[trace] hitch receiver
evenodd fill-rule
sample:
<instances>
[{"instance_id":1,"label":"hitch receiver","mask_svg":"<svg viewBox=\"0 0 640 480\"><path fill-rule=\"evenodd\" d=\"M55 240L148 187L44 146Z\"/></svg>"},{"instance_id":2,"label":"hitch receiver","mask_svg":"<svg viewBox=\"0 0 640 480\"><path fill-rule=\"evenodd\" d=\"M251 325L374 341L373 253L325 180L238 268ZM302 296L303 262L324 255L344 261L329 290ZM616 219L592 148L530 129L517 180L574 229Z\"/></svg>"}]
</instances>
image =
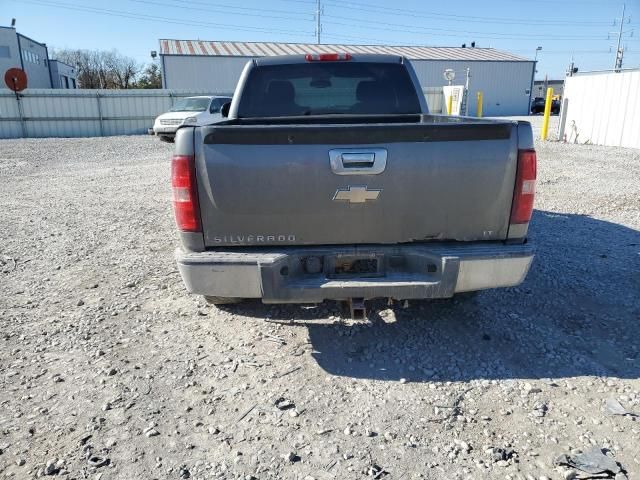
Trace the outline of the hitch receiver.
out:
<instances>
[{"instance_id":1,"label":"hitch receiver","mask_svg":"<svg viewBox=\"0 0 640 480\"><path fill-rule=\"evenodd\" d=\"M356 320L366 320L367 314L363 298L351 298L348 300L350 313L351 315L351 319Z\"/></svg>"}]
</instances>

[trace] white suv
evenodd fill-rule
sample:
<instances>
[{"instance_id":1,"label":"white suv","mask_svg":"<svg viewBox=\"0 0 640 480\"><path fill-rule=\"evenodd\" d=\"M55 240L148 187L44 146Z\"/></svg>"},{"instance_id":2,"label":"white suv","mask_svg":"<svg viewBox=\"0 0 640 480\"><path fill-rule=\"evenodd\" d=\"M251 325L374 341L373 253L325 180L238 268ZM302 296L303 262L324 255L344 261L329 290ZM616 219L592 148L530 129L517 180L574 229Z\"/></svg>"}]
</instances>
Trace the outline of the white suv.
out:
<instances>
[{"instance_id":1,"label":"white suv","mask_svg":"<svg viewBox=\"0 0 640 480\"><path fill-rule=\"evenodd\" d=\"M169 111L157 117L154 122L153 131L161 140L172 142L175 136L175 133L180 126L185 125L201 126L210 124L221 120L222 118L220 111L224 104L231 102L231 97L205 96L196 96L183 98L177 101Z\"/></svg>"}]
</instances>

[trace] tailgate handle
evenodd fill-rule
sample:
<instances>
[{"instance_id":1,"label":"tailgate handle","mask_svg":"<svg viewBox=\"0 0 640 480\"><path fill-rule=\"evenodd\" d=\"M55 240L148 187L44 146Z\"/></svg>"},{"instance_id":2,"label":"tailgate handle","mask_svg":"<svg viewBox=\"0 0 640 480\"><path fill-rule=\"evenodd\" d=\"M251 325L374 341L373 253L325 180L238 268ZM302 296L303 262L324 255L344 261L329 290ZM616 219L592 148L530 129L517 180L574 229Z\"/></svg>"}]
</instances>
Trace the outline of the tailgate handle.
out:
<instances>
[{"instance_id":1,"label":"tailgate handle","mask_svg":"<svg viewBox=\"0 0 640 480\"><path fill-rule=\"evenodd\" d=\"M386 169L387 150L382 148L374 148L370 149L333 149L329 151L330 163L332 171L336 174L341 175L376 175L381 173Z\"/></svg>"},{"instance_id":2,"label":"tailgate handle","mask_svg":"<svg viewBox=\"0 0 640 480\"><path fill-rule=\"evenodd\" d=\"M373 167L375 160L375 153L344 153L341 155L342 163L344 168L369 168Z\"/></svg>"}]
</instances>

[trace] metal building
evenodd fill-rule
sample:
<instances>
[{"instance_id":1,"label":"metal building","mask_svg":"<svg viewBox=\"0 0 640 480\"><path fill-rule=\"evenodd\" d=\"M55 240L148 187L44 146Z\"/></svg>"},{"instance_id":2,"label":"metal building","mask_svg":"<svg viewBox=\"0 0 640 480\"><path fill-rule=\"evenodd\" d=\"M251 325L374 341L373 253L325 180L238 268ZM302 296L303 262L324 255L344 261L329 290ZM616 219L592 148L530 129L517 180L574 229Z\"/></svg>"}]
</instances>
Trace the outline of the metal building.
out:
<instances>
[{"instance_id":1,"label":"metal building","mask_svg":"<svg viewBox=\"0 0 640 480\"><path fill-rule=\"evenodd\" d=\"M564 80L536 80L534 83L532 97L540 97L544 98L546 96L547 88L550 87L554 90L554 95L562 96L565 81Z\"/></svg>"},{"instance_id":2,"label":"metal building","mask_svg":"<svg viewBox=\"0 0 640 480\"><path fill-rule=\"evenodd\" d=\"M77 72L75 68L58 61L49 59L46 43L41 43L17 32L15 27L0 26L0 83L5 71L11 68L20 68L26 72L28 79L28 88L76 88ZM4 88L4 82L1 82L0 88Z\"/></svg>"},{"instance_id":3,"label":"metal building","mask_svg":"<svg viewBox=\"0 0 640 480\"><path fill-rule=\"evenodd\" d=\"M77 69L74 67L58 60L49 60L49 66L51 74L52 88L61 89L77 89Z\"/></svg>"},{"instance_id":4,"label":"metal building","mask_svg":"<svg viewBox=\"0 0 640 480\"><path fill-rule=\"evenodd\" d=\"M48 63L48 52L46 44L38 42L17 32L14 27L8 27L0 26L0 76L3 76L7 69L16 67L24 70L28 74L28 88L51 88L51 80ZM4 81L0 87L4 88Z\"/></svg>"},{"instance_id":5,"label":"metal building","mask_svg":"<svg viewBox=\"0 0 640 480\"><path fill-rule=\"evenodd\" d=\"M207 89L215 93L233 93L238 78L246 62L252 58L281 55L331 52L368 53L401 55L411 60L424 90L434 87L440 87L448 84L443 75L445 69L453 69L456 75L453 84L465 85L467 69L470 73L468 115L476 115L476 93L481 90L484 95L483 114L487 116L512 115L527 115L534 68L534 61L507 52L489 48L433 47L407 46L357 45L246 42L233 42L160 39L160 54L163 77L163 87L170 89Z\"/></svg>"}]
</instances>

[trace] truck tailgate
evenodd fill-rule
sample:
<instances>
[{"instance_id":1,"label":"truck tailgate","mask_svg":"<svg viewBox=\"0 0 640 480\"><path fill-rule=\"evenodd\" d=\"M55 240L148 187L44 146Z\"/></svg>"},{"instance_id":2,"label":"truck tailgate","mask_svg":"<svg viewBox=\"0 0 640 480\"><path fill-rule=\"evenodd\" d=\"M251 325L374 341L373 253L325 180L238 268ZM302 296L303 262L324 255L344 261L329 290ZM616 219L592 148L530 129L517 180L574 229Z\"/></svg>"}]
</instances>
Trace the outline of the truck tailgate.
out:
<instances>
[{"instance_id":1,"label":"truck tailgate","mask_svg":"<svg viewBox=\"0 0 640 480\"><path fill-rule=\"evenodd\" d=\"M434 240L501 240L507 237L517 163L517 126L511 122L472 121L451 123L407 123L339 125L222 125L197 128L195 138L196 172L205 246L258 245L314 245L376 243L386 244Z\"/></svg>"}]
</instances>

